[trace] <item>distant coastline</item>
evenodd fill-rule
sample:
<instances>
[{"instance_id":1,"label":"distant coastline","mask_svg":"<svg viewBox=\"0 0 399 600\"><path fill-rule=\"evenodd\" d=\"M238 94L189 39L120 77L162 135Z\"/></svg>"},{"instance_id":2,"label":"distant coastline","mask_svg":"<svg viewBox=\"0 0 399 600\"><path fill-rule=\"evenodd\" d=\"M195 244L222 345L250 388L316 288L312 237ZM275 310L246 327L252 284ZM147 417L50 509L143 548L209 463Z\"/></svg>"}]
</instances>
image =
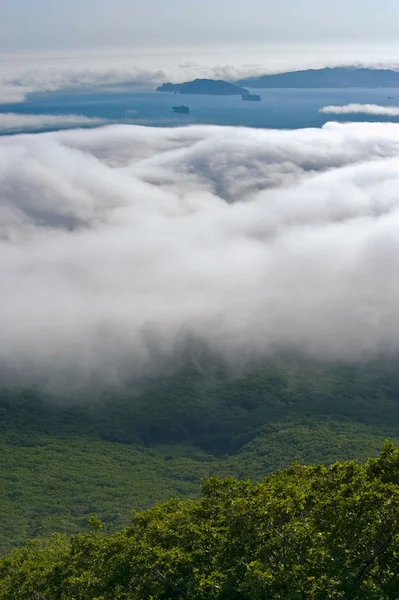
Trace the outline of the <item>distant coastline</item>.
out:
<instances>
[{"instance_id":1,"label":"distant coastline","mask_svg":"<svg viewBox=\"0 0 399 600\"><path fill-rule=\"evenodd\" d=\"M232 82L208 79L196 79L192 81L176 84L167 82L157 88L157 92L167 92L179 94L237 95L248 94L248 88L375 88L399 88L399 72L388 69L374 69L351 67L337 67L333 68L313 69L285 72L276 74L267 74L255 77L251 77Z\"/></svg>"}]
</instances>

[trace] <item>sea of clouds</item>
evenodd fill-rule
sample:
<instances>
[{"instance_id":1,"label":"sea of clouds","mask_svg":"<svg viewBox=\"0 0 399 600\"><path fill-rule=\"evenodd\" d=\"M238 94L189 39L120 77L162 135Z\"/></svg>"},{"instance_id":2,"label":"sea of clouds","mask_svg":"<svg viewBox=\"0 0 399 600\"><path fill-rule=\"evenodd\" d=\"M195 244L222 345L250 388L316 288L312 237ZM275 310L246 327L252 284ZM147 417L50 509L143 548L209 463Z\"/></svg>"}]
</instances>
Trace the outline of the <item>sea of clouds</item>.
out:
<instances>
[{"instance_id":1,"label":"sea of clouds","mask_svg":"<svg viewBox=\"0 0 399 600\"><path fill-rule=\"evenodd\" d=\"M0 138L0 369L23 377L59 376L67 382L98 380L117 381L158 371L173 358L180 341L190 337L231 362L287 351L325 360L359 360L399 350L399 124L344 124L329 123L321 129L286 131L204 126L170 129L147 128L130 125L114 125L93 129L13 136Z\"/></svg>"}]
</instances>

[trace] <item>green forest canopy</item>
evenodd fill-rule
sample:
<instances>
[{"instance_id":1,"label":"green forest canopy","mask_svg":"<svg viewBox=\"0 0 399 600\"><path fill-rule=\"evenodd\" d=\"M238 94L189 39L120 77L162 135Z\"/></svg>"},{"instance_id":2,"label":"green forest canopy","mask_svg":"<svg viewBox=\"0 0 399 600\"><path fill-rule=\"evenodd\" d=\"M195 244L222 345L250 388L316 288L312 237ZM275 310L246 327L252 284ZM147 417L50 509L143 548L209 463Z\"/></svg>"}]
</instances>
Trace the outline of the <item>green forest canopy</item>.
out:
<instances>
[{"instance_id":1,"label":"green forest canopy","mask_svg":"<svg viewBox=\"0 0 399 600\"><path fill-rule=\"evenodd\" d=\"M134 512L129 527L105 536L100 521L91 518L92 531L71 536L55 535L45 542L34 541L4 557L0 563L0 600L168 600L188 598L192 600L316 600L342 599L393 600L399 596L399 450L391 443L386 442L378 459L370 459L362 465L352 461L336 463L330 467L294 465L288 469L271 474L256 484L231 478L211 478L203 482L199 500L172 500L140 513Z\"/></svg>"},{"instance_id":2,"label":"green forest canopy","mask_svg":"<svg viewBox=\"0 0 399 600\"><path fill-rule=\"evenodd\" d=\"M399 376L396 362L382 361L361 366L309 364L285 360L233 374L223 369L213 361L191 363L167 378L147 382L138 393L134 386L100 391L86 390L72 396L65 390L57 399L35 388L0 387L0 447L2 467L0 473L0 540L0 554L25 543L26 538L46 537L54 532L71 534L87 530L87 519L95 513L103 522L105 531L110 532L128 524L132 508L142 510L171 497L198 498L200 478L234 476L238 479L250 479L255 482L277 469L284 469L296 461L306 464L325 463L352 459L362 461L378 452L385 438L399 444Z\"/></svg>"}]
</instances>

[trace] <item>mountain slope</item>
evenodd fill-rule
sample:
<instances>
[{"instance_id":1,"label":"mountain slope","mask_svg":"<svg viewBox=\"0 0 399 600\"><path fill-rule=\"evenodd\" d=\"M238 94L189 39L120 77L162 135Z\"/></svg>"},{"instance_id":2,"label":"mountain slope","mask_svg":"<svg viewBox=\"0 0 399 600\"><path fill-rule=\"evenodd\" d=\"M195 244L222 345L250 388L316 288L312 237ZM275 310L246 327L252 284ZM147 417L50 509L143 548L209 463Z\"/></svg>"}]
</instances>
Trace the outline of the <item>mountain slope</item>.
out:
<instances>
[{"instance_id":1,"label":"mountain slope","mask_svg":"<svg viewBox=\"0 0 399 600\"><path fill-rule=\"evenodd\" d=\"M397 597L398 587L399 519L399 450L387 442L378 458L369 460L363 465L353 462L336 463L330 467L293 465L290 469L272 474L254 486L248 481L212 478L202 483L201 497L196 501L171 500L148 511L133 514L129 527L110 535L103 535L101 520L91 519L92 532L71 537L54 536L46 542L34 541L0 561L0 600L63 599L100 600L169 600L187 598L194 600L261 600L265 598L293 600L323 600L327 598L389 600Z\"/></svg>"},{"instance_id":2,"label":"mountain slope","mask_svg":"<svg viewBox=\"0 0 399 600\"><path fill-rule=\"evenodd\" d=\"M0 547L2 551L24 542L27 537L48 535L51 531L74 532L86 527L87 520L93 513L102 518L107 529L111 530L128 523L131 508L142 509L172 496L193 497L198 494L200 478L212 475L229 475L256 480L276 469L286 467L296 460L304 463L323 462L327 464L339 459L364 459L379 449L386 438L398 441L399 422L397 370L395 364L378 364L356 367L287 364L265 364L252 371L234 375L219 368L190 364L166 379L149 383L138 393L128 389L104 392L102 397L83 396L73 402L65 392L62 402L33 390L4 389L0 398L2 467L0 484L4 492L0 500Z\"/></svg>"}]
</instances>

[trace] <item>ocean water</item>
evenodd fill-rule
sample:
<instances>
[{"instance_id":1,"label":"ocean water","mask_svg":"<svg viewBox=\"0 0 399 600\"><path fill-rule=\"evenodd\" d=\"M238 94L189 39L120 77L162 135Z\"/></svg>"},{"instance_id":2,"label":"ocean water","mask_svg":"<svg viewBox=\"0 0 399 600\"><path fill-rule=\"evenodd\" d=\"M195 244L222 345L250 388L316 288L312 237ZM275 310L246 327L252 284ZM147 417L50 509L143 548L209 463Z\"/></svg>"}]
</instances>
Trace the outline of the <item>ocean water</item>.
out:
<instances>
[{"instance_id":1,"label":"ocean water","mask_svg":"<svg viewBox=\"0 0 399 600\"><path fill-rule=\"evenodd\" d=\"M342 105L352 103L399 106L399 89L385 89L381 88L365 89L277 89L253 90L262 96L261 102L245 102L239 97L204 96L198 95L177 95L152 91L142 91L126 86L112 89L96 89L32 94L22 103L0 105L0 113L45 114L61 115L73 113L90 117L105 118L117 123L134 123L142 125L168 127L192 124L210 124L267 128L287 128L320 127L328 121L337 120L342 121L399 122L399 117L361 114L342 115L322 114L319 109L327 105ZM183 103L190 107L190 114L186 115L174 114L171 107Z\"/></svg>"}]
</instances>

